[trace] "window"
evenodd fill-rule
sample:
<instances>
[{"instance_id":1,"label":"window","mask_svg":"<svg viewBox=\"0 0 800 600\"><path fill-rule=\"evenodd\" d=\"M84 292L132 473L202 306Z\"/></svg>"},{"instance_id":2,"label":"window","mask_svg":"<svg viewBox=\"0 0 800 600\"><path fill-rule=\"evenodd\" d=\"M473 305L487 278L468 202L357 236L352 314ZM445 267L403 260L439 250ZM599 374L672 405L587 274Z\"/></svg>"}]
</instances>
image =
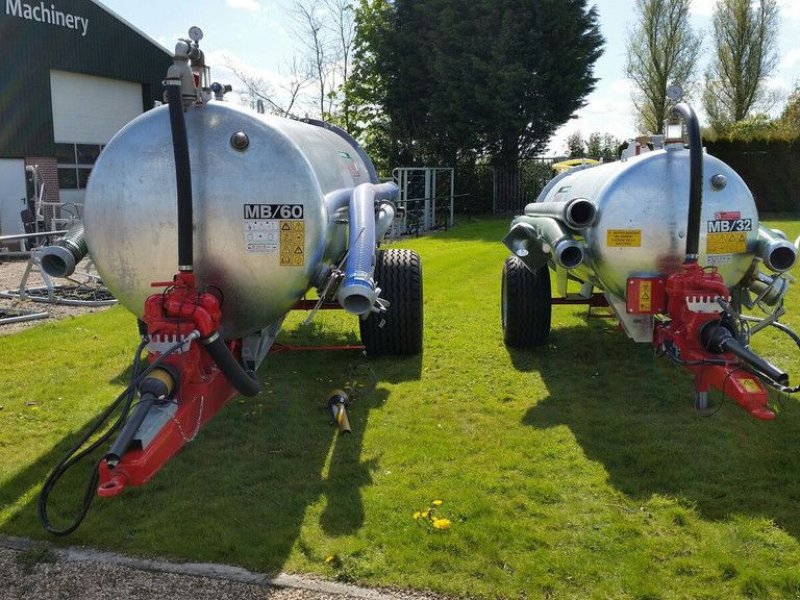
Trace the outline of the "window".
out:
<instances>
[{"instance_id":1,"label":"window","mask_svg":"<svg viewBox=\"0 0 800 600\"><path fill-rule=\"evenodd\" d=\"M56 157L58 165L58 173L59 189L85 189L93 166L102 150L103 145L93 144L78 144L56 143Z\"/></svg>"}]
</instances>

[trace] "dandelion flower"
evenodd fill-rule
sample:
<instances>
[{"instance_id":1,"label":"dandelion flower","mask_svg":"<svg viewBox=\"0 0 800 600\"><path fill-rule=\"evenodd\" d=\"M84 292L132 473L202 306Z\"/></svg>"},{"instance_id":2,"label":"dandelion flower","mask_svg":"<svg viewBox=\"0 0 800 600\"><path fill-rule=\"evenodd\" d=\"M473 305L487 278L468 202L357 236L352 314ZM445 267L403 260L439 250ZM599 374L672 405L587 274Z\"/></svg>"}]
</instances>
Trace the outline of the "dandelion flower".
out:
<instances>
[{"instance_id":1,"label":"dandelion flower","mask_svg":"<svg viewBox=\"0 0 800 600\"><path fill-rule=\"evenodd\" d=\"M428 519L430 515L430 510L426 510L421 512L421 518L426 519Z\"/></svg>"},{"instance_id":2,"label":"dandelion flower","mask_svg":"<svg viewBox=\"0 0 800 600\"><path fill-rule=\"evenodd\" d=\"M449 529L451 525L451 520L444 518L433 518L433 528L442 530Z\"/></svg>"},{"instance_id":3,"label":"dandelion flower","mask_svg":"<svg viewBox=\"0 0 800 600\"><path fill-rule=\"evenodd\" d=\"M419 520L421 517L421 512L419 511L415 511L412 516L414 520Z\"/></svg>"},{"instance_id":4,"label":"dandelion flower","mask_svg":"<svg viewBox=\"0 0 800 600\"><path fill-rule=\"evenodd\" d=\"M329 564L333 563L337 561L337 557L334 555L330 555L325 558L325 563Z\"/></svg>"},{"instance_id":5,"label":"dandelion flower","mask_svg":"<svg viewBox=\"0 0 800 600\"><path fill-rule=\"evenodd\" d=\"M438 507L442 505L443 503L443 501L438 499L432 501L432 505L435 507Z\"/></svg>"}]
</instances>

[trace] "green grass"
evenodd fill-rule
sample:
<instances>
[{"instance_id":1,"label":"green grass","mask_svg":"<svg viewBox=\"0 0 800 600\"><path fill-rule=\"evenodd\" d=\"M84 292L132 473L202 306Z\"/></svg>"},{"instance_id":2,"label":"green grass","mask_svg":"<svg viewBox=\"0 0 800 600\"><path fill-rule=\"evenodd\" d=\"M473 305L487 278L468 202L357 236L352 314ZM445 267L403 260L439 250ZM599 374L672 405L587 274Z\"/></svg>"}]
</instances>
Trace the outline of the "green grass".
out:
<instances>
[{"instance_id":1,"label":"green grass","mask_svg":"<svg viewBox=\"0 0 800 600\"><path fill-rule=\"evenodd\" d=\"M507 220L478 220L437 235L403 242L423 257L425 296L425 346L422 358L370 360L352 353L286 353L271 356L260 371L266 389L258 398L234 400L148 484L111 501L97 500L80 530L61 542L184 560L226 562L265 572L287 570L372 585L391 585L482 597L621 598L800 598L800 405L795 397L775 399L779 418L769 423L755 421L729 400L708 419L693 412L691 374L625 337L610 320L586 317L585 307L556 307L549 346L536 352L509 351L503 346L499 318L500 271L507 252L499 241L507 229ZM44 538L35 516L37 488L83 427L125 386L129 357L137 342L133 319L121 307L102 313L43 326L0 339L0 533ZM338 312L326 312L310 327L301 327L302 314L290 315L282 341L329 343L356 340L356 321ZM324 402L328 392L355 377L369 385L371 369L379 383L363 388L350 412L353 435L337 438ZM766 332L755 347L799 379L798 348ZM57 515L76 505L85 471L65 480L53 495ZM444 501L435 514L452 520L450 530L438 531L411 517L437 499ZM794 287L787 301L789 312L782 320L800 330L800 286ZM800 221L775 222L793 239L800 234Z\"/></svg>"}]
</instances>

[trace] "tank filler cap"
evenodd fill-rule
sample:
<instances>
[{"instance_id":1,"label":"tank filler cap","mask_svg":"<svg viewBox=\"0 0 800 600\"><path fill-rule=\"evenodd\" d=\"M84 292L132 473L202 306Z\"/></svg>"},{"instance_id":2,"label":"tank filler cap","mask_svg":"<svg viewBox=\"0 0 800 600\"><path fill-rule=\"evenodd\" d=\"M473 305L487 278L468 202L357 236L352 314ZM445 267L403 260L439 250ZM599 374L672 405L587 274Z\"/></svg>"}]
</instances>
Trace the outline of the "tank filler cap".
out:
<instances>
[{"instance_id":1,"label":"tank filler cap","mask_svg":"<svg viewBox=\"0 0 800 600\"><path fill-rule=\"evenodd\" d=\"M722 173L717 173L711 177L710 183L713 190L717 191L721 191L726 187L727 183L727 178Z\"/></svg>"},{"instance_id":2,"label":"tank filler cap","mask_svg":"<svg viewBox=\"0 0 800 600\"><path fill-rule=\"evenodd\" d=\"M245 132L241 131L237 131L232 135L230 139L230 143L233 148L238 151L245 151L249 146L249 137Z\"/></svg>"}]
</instances>

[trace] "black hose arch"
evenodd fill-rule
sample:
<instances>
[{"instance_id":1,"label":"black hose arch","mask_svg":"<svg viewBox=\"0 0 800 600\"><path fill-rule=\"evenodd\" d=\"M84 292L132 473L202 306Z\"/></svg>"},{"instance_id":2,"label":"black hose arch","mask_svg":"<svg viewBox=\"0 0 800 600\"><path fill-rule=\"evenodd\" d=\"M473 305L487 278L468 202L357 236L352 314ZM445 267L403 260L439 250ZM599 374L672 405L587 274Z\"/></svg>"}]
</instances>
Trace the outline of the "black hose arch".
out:
<instances>
[{"instance_id":1,"label":"black hose arch","mask_svg":"<svg viewBox=\"0 0 800 600\"><path fill-rule=\"evenodd\" d=\"M179 271L193 271L193 200L188 140L179 79L165 81L168 103L176 172L178 221L178 265Z\"/></svg>"},{"instance_id":2,"label":"black hose arch","mask_svg":"<svg viewBox=\"0 0 800 600\"><path fill-rule=\"evenodd\" d=\"M690 163L690 190L685 263L697 263L699 255L700 225L702 206L703 167L702 144L699 121L693 109L687 103L679 103L672 110L673 114L682 118L685 122L689 139Z\"/></svg>"},{"instance_id":3,"label":"black hose arch","mask_svg":"<svg viewBox=\"0 0 800 600\"><path fill-rule=\"evenodd\" d=\"M257 395L260 391L261 385L254 373L246 371L229 350L219 333L215 333L210 336L202 340L206 349L220 370L236 389L240 394L250 397Z\"/></svg>"}]
</instances>

